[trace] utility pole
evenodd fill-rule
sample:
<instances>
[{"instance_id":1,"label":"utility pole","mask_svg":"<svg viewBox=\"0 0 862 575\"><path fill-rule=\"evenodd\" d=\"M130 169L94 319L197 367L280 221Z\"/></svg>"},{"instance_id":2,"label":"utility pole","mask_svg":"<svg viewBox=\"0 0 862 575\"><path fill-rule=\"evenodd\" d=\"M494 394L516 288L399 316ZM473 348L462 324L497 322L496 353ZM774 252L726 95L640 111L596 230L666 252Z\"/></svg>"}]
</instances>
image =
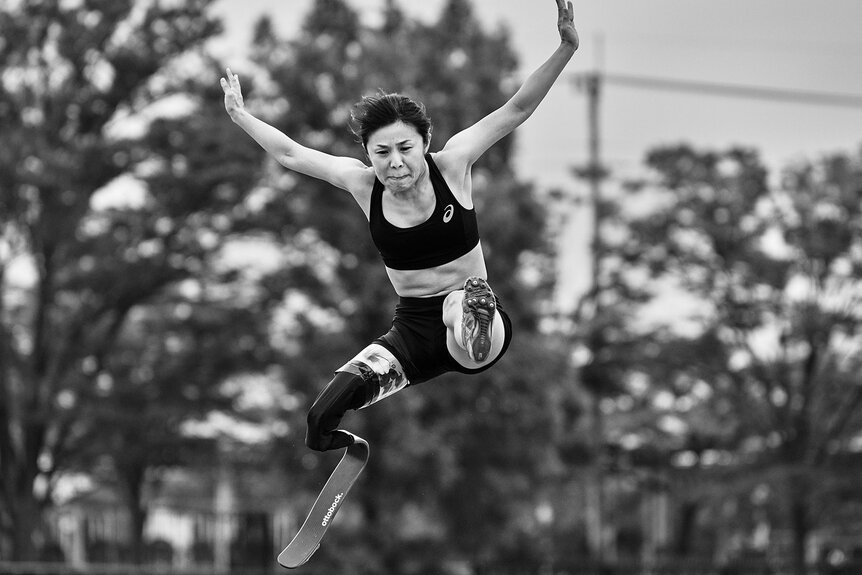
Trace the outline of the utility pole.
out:
<instances>
[{"instance_id":1,"label":"utility pole","mask_svg":"<svg viewBox=\"0 0 862 575\"><path fill-rule=\"evenodd\" d=\"M600 231L600 225L603 217L602 200L602 182L607 175L600 158L600 100L603 80L600 72L594 71L576 79L576 85L586 92L588 100L588 162L584 168L577 170L578 176L586 180L589 184L591 203L593 207L593 224L591 248L593 253L592 264L592 285L588 296L593 307L592 316L598 315L600 305L601 279L601 265L604 254L604 248Z\"/></svg>"},{"instance_id":2,"label":"utility pole","mask_svg":"<svg viewBox=\"0 0 862 575\"><path fill-rule=\"evenodd\" d=\"M610 558L616 549L605 544L605 533L607 529L604 484L606 478L605 423L601 405L603 394L600 379L595 377L600 366L591 366L606 344L602 333L604 326L602 310L604 285L603 264L608 253L601 234L602 224L606 215L605 203L602 194L602 184L609 174L601 162L600 104L603 87L610 84L646 90L680 92L706 95L833 107L862 108L862 95L779 89L767 87L725 84L619 74L604 74L599 63L594 71L574 76L575 87L587 95L588 157L586 164L576 170L577 176L588 183L593 210L591 247L592 257L591 273L592 285L576 305L574 318L581 331L579 338L589 350L591 357L580 369L582 386L590 392L590 441L595 460L586 477L585 494L585 516L589 546L599 564ZM667 503L654 509L654 514L659 517L659 525L666 525Z\"/></svg>"},{"instance_id":3,"label":"utility pole","mask_svg":"<svg viewBox=\"0 0 862 575\"><path fill-rule=\"evenodd\" d=\"M607 173L601 162L600 137L600 101L602 86L602 75L598 70L576 78L576 86L586 92L588 100L588 163L577 171L577 175L588 182L593 210L591 282L590 290L583 297L576 309L576 322L587 329L582 335L591 357L586 366L581 366L581 382L591 395L590 418L590 440L594 458L585 487L585 514L588 542L593 555L601 565L607 558L607 551L604 539L606 530L604 486L605 478L605 429L603 413L601 409L602 389L592 381L595 371L589 371L589 365L599 354L601 350L595 349L604 339L598 331L603 330L601 316L603 280L602 269L605 251L601 233L601 226L604 216L604 203L602 197L602 183Z\"/></svg>"}]
</instances>

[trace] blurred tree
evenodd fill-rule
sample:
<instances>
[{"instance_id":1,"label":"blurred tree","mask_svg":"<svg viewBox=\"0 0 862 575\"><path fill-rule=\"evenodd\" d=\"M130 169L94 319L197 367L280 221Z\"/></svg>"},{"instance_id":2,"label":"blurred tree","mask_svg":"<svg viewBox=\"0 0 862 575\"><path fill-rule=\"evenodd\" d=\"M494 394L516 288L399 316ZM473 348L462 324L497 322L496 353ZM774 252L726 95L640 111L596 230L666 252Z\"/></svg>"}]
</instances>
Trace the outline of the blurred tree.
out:
<instances>
[{"instance_id":1,"label":"blurred tree","mask_svg":"<svg viewBox=\"0 0 862 575\"><path fill-rule=\"evenodd\" d=\"M552 253L544 231L545 212L531 187L517 181L511 166L511 137L489 150L474 170L474 190L490 278L515 323L515 342L500 365L480 376L449 375L396 396L346 420L345 425L369 440L373 455L352 500L361 509L366 525L361 534L368 547L341 547L336 531L314 560L335 570L340 564L365 565L366 572L403 572L408 561L439 566L443 558L476 561L497 555L533 525L538 485L560 472L552 451L563 418L561 405L572 402L563 379L565 356L557 343L539 332L539 317L549 297L553 281ZM345 0L320 0L314 4L295 41L280 40L266 18L257 25L252 58L262 70L248 81L247 102L278 127L301 142L335 154L364 158L364 152L348 130L349 109L362 95L379 90L404 92L426 103L434 125L432 150L441 148L450 136L495 109L513 92L516 62L505 29L489 34L482 29L467 0L448 1L438 21L427 26L407 18L395 2L387 2L380 24L368 27ZM271 187L286 194L272 196L268 209L287 243L303 237L324 257L305 273L279 273L266 280L277 291L301 291L310 306L339 319L335 328L322 331L308 322L299 339L306 366L291 363L284 378L292 393L304 398L306 408L337 368L388 328L396 299L368 233L367 222L351 198L324 183L275 169L270 174ZM317 489L334 464L331 454L306 453L300 459L283 462L294 473L306 473L310 489ZM286 438L291 445L302 442L300 421L297 433Z\"/></svg>"},{"instance_id":2,"label":"blurred tree","mask_svg":"<svg viewBox=\"0 0 862 575\"><path fill-rule=\"evenodd\" d=\"M265 298L246 293L242 300L230 284L242 283L242 275L220 263L230 232L249 226L253 215L241 202L256 171L252 145L232 140L214 82L185 80L202 61L202 44L221 29L207 14L210 0L169 4L87 0L68 2L46 0L6 4L0 14L0 127L7 145L0 148L0 339L0 520L4 557L35 559L45 534L40 532L40 509L50 503L52 483L62 471L86 468L97 458L108 459L114 480L126 494L136 528L131 540L140 540L143 479L163 465L176 463L183 448L182 420L223 405L231 399L215 387L230 373L266 364L266 338L258 321Z\"/></svg>"},{"instance_id":3,"label":"blurred tree","mask_svg":"<svg viewBox=\"0 0 862 575\"><path fill-rule=\"evenodd\" d=\"M647 186L653 208L629 211L620 217L630 230L620 248L618 263L632 282L687 295L697 303L693 317L674 318L689 323L684 333L678 329L653 338L645 349L645 369L636 396L659 407L651 433L664 432L677 466L739 470L733 474L749 499L755 486L764 482L785 513L783 524L794 533L793 558L801 574L808 535L833 509L823 503L841 500L828 493L826 478L858 473L857 465L847 466L855 457L862 428L862 390L858 376L862 362L862 317L859 312L862 261L862 157L841 155L786 169L779 187L771 188L759 157L751 150L733 149L723 152L699 152L687 146L656 148L646 159L656 177L655 186ZM651 443L649 427L640 433L643 443Z\"/></svg>"}]
</instances>

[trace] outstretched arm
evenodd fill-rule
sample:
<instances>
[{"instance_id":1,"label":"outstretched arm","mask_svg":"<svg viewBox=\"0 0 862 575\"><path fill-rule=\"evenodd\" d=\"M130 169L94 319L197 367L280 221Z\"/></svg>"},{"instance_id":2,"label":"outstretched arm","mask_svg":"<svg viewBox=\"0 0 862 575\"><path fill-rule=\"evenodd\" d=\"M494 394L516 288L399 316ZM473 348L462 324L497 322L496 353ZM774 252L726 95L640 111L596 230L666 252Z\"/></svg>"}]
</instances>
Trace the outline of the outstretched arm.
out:
<instances>
[{"instance_id":1,"label":"outstretched arm","mask_svg":"<svg viewBox=\"0 0 862 575\"><path fill-rule=\"evenodd\" d=\"M281 164L287 168L328 182L340 188L350 191L356 188L356 184L367 170L366 166L357 159L330 155L299 144L279 130L254 116L245 109L239 78L227 68L226 73L227 78L221 77L220 83L224 93L224 102L225 108L231 119Z\"/></svg>"},{"instance_id":2,"label":"outstretched arm","mask_svg":"<svg viewBox=\"0 0 862 575\"><path fill-rule=\"evenodd\" d=\"M532 114L549 91L578 47L579 39L574 24L572 3L564 0L556 0L558 11L557 26L561 41L560 45L550 57L528 77L517 92L502 106L475 124L452 137L442 151L457 156L470 167L487 149L503 137L509 134Z\"/></svg>"}]
</instances>

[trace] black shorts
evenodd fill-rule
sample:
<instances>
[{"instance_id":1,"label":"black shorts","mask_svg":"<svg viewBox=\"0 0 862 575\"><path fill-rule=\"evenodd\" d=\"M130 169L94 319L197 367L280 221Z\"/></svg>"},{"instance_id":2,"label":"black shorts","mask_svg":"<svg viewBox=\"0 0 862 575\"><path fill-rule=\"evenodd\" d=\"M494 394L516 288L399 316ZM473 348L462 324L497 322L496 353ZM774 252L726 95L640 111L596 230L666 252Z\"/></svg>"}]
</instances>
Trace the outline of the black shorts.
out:
<instances>
[{"instance_id":1,"label":"black shorts","mask_svg":"<svg viewBox=\"0 0 862 575\"><path fill-rule=\"evenodd\" d=\"M442 313L443 303L446 296L425 297L400 297L395 310L392 326L388 332L373 341L391 351L400 362L411 385L421 383L449 371L471 374L479 373L491 367L504 355L512 339L512 325L511 320L499 304L498 299L496 308L502 319L505 333L503 346L498 356L486 365L473 369L464 367L450 355L447 345L447 328L443 322Z\"/></svg>"}]
</instances>

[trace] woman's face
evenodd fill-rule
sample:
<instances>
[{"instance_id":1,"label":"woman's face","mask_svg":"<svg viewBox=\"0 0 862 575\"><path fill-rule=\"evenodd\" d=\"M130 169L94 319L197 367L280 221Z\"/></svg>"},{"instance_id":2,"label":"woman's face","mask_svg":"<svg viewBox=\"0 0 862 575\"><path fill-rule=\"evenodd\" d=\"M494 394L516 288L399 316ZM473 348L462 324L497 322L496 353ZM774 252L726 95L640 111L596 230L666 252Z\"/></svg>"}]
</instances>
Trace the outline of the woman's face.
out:
<instances>
[{"instance_id":1,"label":"woman's face","mask_svg":"<svg viewBox=\"0 0 862 575\"><path fill-rule=\"evenodd\" d=\"M414 125L398 121L372 132L367 141L366 150L377 178L382 182L387 190L394 192L404 191L413 187L424 173L426 168L424 157L428 147L423 141L422 137Z\"/></svg>"}]
</instances>

